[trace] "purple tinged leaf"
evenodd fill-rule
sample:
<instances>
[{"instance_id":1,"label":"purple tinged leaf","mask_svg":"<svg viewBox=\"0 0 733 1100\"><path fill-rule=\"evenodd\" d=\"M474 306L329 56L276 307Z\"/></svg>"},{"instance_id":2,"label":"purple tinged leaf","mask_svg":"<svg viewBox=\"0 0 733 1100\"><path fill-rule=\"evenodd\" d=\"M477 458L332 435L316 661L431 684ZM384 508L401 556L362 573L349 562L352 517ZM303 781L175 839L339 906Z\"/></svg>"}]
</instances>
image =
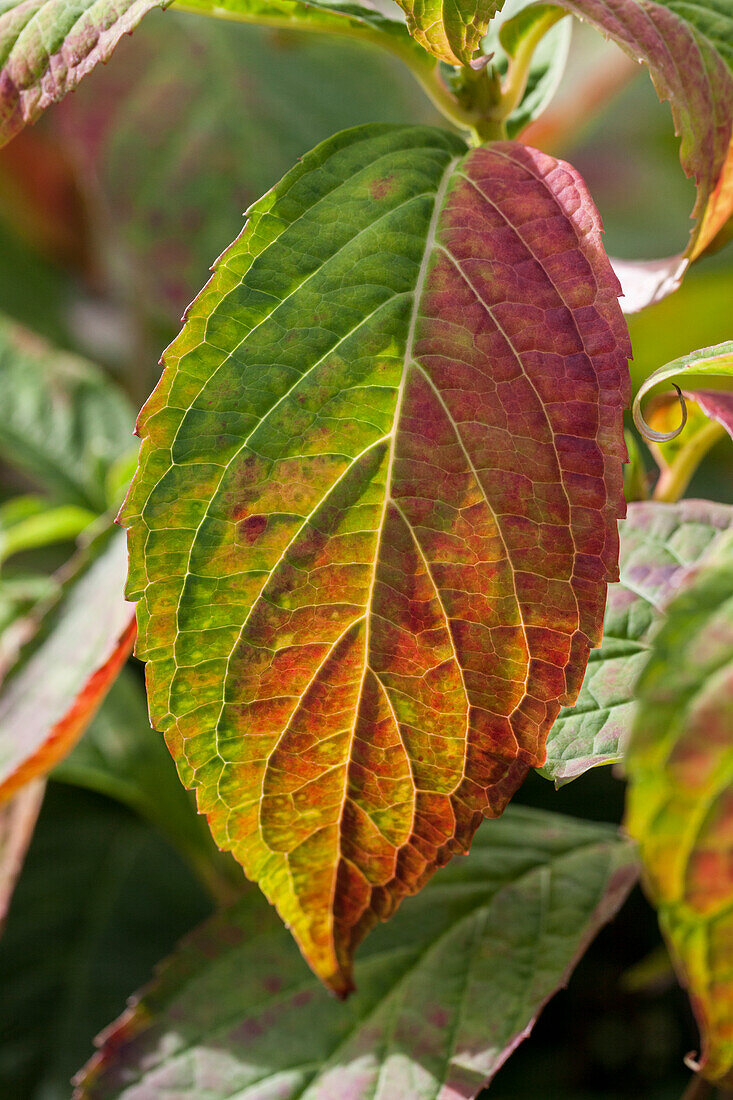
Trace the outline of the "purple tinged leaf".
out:
<instances>
[{"instance_id":1,"label":"purple tinged leaf","mask_svg":"<svg viewBox=\"0 0 733 1100\"><path fill-rule=\"evenodd\" d=\"M514 806L500 820L485 823L478 832L470 859L457 861L370 938L357 965L359 993L344 1005L331 997L307 971L277 919L254 892L191 935L118 1021L100 1036L100 1052L77 1077L77 1100L158 1100L164 1094L180 1100L219 1100L236 1095L252 1100L369 1100L376 1095L403 1100L443 1100L475 1097L529 1032L546 1001L565 983L592 938L621 905L636 877L635 849L610 828Z\"/></svg>"}]
</instances>

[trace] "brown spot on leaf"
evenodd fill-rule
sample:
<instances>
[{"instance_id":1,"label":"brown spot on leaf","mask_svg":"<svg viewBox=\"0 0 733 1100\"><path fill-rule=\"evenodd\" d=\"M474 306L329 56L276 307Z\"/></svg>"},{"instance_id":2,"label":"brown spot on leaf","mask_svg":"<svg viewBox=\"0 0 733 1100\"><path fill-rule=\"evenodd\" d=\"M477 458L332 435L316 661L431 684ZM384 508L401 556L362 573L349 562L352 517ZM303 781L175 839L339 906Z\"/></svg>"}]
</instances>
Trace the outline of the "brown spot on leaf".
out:
<instances>
[{"instance_id":1,"label":"brown spot on leaf","mask_svg":"<svg viewBox=\"0 0 733 1100\"><path fill-rule=\"evenodd\" d=\"M242 521L238 526L238 533L250 545L256 542L258 538L262 535L267 525L268 519L266 515L259 514L252 515Z\"/></svg>"}]
</instances>

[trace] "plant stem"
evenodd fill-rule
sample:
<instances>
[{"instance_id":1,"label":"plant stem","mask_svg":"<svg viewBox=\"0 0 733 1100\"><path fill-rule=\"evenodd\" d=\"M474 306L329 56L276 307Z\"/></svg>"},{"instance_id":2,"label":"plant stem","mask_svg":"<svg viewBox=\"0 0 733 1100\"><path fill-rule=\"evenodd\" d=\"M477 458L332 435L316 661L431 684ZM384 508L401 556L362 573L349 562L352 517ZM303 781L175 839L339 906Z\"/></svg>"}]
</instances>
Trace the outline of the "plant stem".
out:
<instances>
[{"instance_id":1,"label":"plant stem","mask_svg":"<svg viewBox=\"0 0 733 1100\"><path fill-rule=\"evenodd\" d=\"M693 435L691 439L681 449L674 460L660 475L653 493L653 500L667 502L674 502L681 499L701 461L715 443L726 435L725 429L715 421L709 421Z\"/></svg>"},{"instance_id":2,"label":"plant stem","mask_svg":"<svg viewBox=\"0 0 733 1100\"><path fill-rule=\"evenodd\" d=\"M502 86L500 102L494 113L495 117L505 119L520 105L528 82L532 57L537 46L546 33L561 19L566 17L568 13L559 9L555 9L548 12L535 22L531 29L521 40L514 56L510 57L507 73Z\"/></svg>"}]
</instances>

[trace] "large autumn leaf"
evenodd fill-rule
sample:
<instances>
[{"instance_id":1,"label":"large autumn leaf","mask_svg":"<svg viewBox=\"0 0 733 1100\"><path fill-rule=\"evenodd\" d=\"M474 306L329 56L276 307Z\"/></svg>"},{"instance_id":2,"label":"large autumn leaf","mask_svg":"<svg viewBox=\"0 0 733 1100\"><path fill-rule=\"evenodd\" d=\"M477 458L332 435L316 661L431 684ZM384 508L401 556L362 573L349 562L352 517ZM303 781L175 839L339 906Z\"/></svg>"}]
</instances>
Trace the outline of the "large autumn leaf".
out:
<instances>
[{"instance_id":1,"label":"large autumn leaf","mask_svg":"<svg viewBox=\"0 0 733 1100\"><path fill-rule=\"evenodd\" d=\"M693 566L716 554L733 528L733 506L702 500L684 500L677 503L645 502L629 504L627 518L620 523L620 581L609 587L601 647L592 651L576 706L562 708L547 738L547 758L541 773L560 786L596 766L621 761L637 714L636 684L649 656L655 635L664 621L665 609Z\"/></svg>"},{"instance_id":2,"label":"large autumn leaf","mask_svg":"<svg viewBox=\"0 0 733 1100\"><path fill-rule=\"evenodd\" d=\"M116 531L101 534L93 545L80 552L67 569L65 583L48 608L33 609L30 617L41 616L37 631L19 655L0 691L0 803L6 800L35 776L46 774L71 749L89 723L131 651L135 633L134 611L123 597L126 557L124 537Z\"/></svg>"},{"instance_id":3,"label":"large autumn leaf","mask_svg":"<svg viewBox=\"0 0 733 1100\"><path fill-rule=\"evenodd\" d=\"M730 951L733 940L733 726L733 542L727 542L727 552L702 569L695 582L670 605L667 621L656 637L653 652L639 685L639 710L627 759L629 781L627 827L639 841L649 890L658 907L660 923L691 996L702 1036L701 1070L705 1076L729 1087L733 1084L733 958Z\"/></svg>"},{"instance_id":4,"label":"large autumn leaf","mask_svg":"<svg viewBox=\"0 0 733 1100\"><path fill-rule=\"evenodd\" d=\"M180 1100L245 1096L250 1100L346 1097L363 1100L377 1095L412 1100L476 1096L530 1030L544 1003L567 978L591 939L620 906L636 876L634 849L610 828L521 808L511 808L502 820L486 823L477 834L471 858L457 862L372 937L358 964L359 993L346 1005L339 1004L308 975L291 942L261 899L250 894L228 912L220 914L189 938L120 1020L101 1037L101 1052L78 1077L78 1100L152 1100L166 1093Z\"/></svg>"},{"instance_id":5,"label":"large autumn leaf","mask_svg":"<svg viewBox=\"0 0 733 1100\"><path fill-rule=\"evenodd\" d=\"M425 128L372 126L346 131L318 147L252 210L244 232L224 255L165 358L166 371L140 417L141 459L122 517L131 530L128 598L138 600L139 656L146 661L152 724L165 732L185 783L195 787L219 845L231 850L278 908L316 972L340 992L349 988L352 949L369 928L469 842L483 814L498 815L531 766L544 761L544 738L562 702L571 703L580 685L590 646L599 643L607 578L616 576L628 345L614 278L601 247L597 214L577 172L555 159L511 142L471 150L445 132Z\"/></svg>"},{"instance_id":6,"label":"large autumn leaf","mask_svg":"<svg viewBox=\"0 0 733 1100\"><path fill-rule=\"evenodd\" d=\"M688 264L710 246L733 214L733 6L726 0L704 0L695 4L679 0L558 0L559 5L594 25L635 60L647 64L660 99L669 100L677 133L681 136L681 160L685 173L694 178L697 188L697 200L693 215L695 222L687 249L680 255L645 263L619 261L614 264L625 291L624 309L632 313L676 289Z\"/></svg>"}]
</instances>

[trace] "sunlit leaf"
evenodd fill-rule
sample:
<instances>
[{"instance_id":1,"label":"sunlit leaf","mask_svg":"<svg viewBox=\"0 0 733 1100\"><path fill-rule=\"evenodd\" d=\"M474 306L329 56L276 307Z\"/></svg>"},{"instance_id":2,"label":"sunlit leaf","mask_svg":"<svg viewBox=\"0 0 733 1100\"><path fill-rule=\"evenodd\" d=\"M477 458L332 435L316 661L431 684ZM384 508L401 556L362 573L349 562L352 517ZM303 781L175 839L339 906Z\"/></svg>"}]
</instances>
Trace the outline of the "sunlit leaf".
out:
<instances>
[{"instance_id":1,"label":"sunlit leaf","mask_svg":"<svg viewBox=\"0 0 733 1100\"><path fill-rule=\"evenodd\" d=\"M730 951L733 940L733 708L733 545L728 541L726 554L719 554L670 605L666 622L655 638L653 650L638 687L639 710L626 760L629 779L627 827L640 844L649 893L658 907L660 923L691 996L702 1037L701 1073L729 1087L733 1084L733 958Z\"/></svg>"},{"instance_id":2,"label":"sunlit leaf","mask_svg":"<svg viewBox=\"0 0 733 1100\"><path fill-rule=\"evenodd\" d=\"M685 173L694 177L697 186L696 221L687 249L679 256L642 263L619 261L614 264L625 290L624 310L632 313L676 289L690 261L708 247L733 213L733 158L730 151L733 134L733 7L725 0L703 0L699 3L688 3L683 0L558 0L559 5L589 22L619 44L635 60L646 63L661 100L669 100L677 133L681 136L681 160Z\"/></svg>"},{"instance_id":3,"label":"sunlit leaf","mask_svg":"<svg viewBox=\"0 0 733 1100\"><path fill-rule=\"evenodd\" d=\"M20 327L0 317L0 391L2 395L2 414L0 418L0 453L5 460L21 469L47 490L55 499L100 512L107 508L106 479L115 460L130 449L133 414L129 403L122 393L92 365L77 357L58 351Z\"/></svg>"},{"instance_id":4,"label":"sunlit leaf","mask_svg":"<svg viewBox=\"0 0 733 1100\"><path fill-rule=\"evenodd\" d=\"M22 652L0 690L0 802L6 799L35 776L45 774L68 753L90 721L129 654L135 637L134 611L123 597L126 557L124 537L117 531L99 538L98 543L79 554L58 599L43 618L38 633Z\"/></svg>"},{"instance_id":5,"label":"sunlit leaf","mask_svg":"<svg viewBox=\"0 0 733 1100\"><path fill-rule=\"evenodd\" d=\"M609 587L602 644L591 656L576 706L563 708L548 735L546 763L540 772L560 786L595 766L621 761L637 713L636 684L649 656L651 644L664 619L664 610L683 581L689 568L717 552L733 528L733 506L697 500L686 500L673 504L646 502L629 505L626 521L621 522L620 582Z\"/></svg>"},{"instance_id":6,"label":"sunlit leaf","mask_svg":"<svg viewBox=\"0 0 733 1100\"><path fill-rule=\"evenodd\" d=\"M107 60L123 35L133 31L143 16L154 7L165 7L165 0L59 0L0 0L0 146L8 141L27 124L35 121L46 108L59 100L99 63Z\"/></svg>"},{"instance_id":7,"label":"sunlit leaf","mask_svg":"<svg viewBox=\"0 0 733 1100\"><path fill-rule=\"evenodd\" d=\"M667 442L682 431L686 417L686 410L682 402L682 418L679 426L669 433L659 432L649 426L644 420L641 408L642 402L647 393L658 384L666 381L683 380L685 376L719 377L733 377L733 342L727 342L715 346L698 350L671 362L660 368L649 376L641 385L634 400L633 411L634 419L638 428L646 438Z\"/></svg>"},{"instance_id":8,"label":"sunlit leaf","mask_svg":"<svg viewBox=\"0 0 733 1100\"><path fill-rule=\"evenodd\" d=\"M25 786L10 800L0 805L0 933L4 926L10 902L33 832L45 791L45 781L36 779Z\"/></svg>"},{"instance_id":9,"label":"sunlit leaf","mask_svg":"<svg viewBox=\"0 0 733 1100\"><path fill-rule=\"evenodd\" d=\"M481 57L480 44L494 15L502 6L502 0L396 0L407 16L407 22L410 32L423 47L439 59L450 64L469 64L473 60Z\"/></svg>"},{"instance_id":10,"label":"sunlit leaf","mask_svg":"<svg viewBox=\"0 0 733 1100\"><path fill-rule=\"evenodd\" d=\"M231 849L289 923L313 969L337 990L348 990L352 950L367 931L454 854L467 849L482 814L497 815L530 768L544 761L544 737L561 703L575 699L591 646L599 643L607 578L616 576L623 445L620 414L628 392L627 339L594 208L577 173L554 158L509 142L470 151L445 131L372 125L345 132L318 147L251 211L247 228L222 258L165 359L166 371L139 419L141 463L122 516L131 530L130 599L138 600L139 656L146 661L152 723L166 734L185 784L195 786L219 846Z\"/></svg>"},{"instance_id":11,"label":"sunlit leaf","mask_svg":"<svg viewBox=\"0 0 733 1100\"><path fill-rule=\"evenodd\" d=\"M511 808L502 820L486 823L478 832L470 859L457 862L370 939L357 966L359 993L345 1005L337 1003L307 972L290 941L259 897L249 893L237 907L215 918L186 941L120 1021L103 1035L101 1052L79 1077L78 1100L152 1100L166 1091L182 1100L246 1095L249 1100L346 1097L362 1100L378 1095L413 1100L476 1096L529 1031L544 1004L568 976L595 933L619 908L636 876L634 850L609 828L522 808Z\"/></svg>"},{"instance_id":12,"label":"sunlit leaf","mask_svg":"<svg viewBox=\"0 0 733 1100\"><path fill-rule=\"evenodd\" d=\"M232 900L244 882L241 870L230 856L221 854L214 846L204 818L197 815L191 798L180 784L173 761L163 741L149 726L143 683L129 671L123 669L83 736L69 755L53 771L52 778L102 793L123 803L152 823L189 862L202 881L219 901Z\"/></svg>"}]
</instances>

